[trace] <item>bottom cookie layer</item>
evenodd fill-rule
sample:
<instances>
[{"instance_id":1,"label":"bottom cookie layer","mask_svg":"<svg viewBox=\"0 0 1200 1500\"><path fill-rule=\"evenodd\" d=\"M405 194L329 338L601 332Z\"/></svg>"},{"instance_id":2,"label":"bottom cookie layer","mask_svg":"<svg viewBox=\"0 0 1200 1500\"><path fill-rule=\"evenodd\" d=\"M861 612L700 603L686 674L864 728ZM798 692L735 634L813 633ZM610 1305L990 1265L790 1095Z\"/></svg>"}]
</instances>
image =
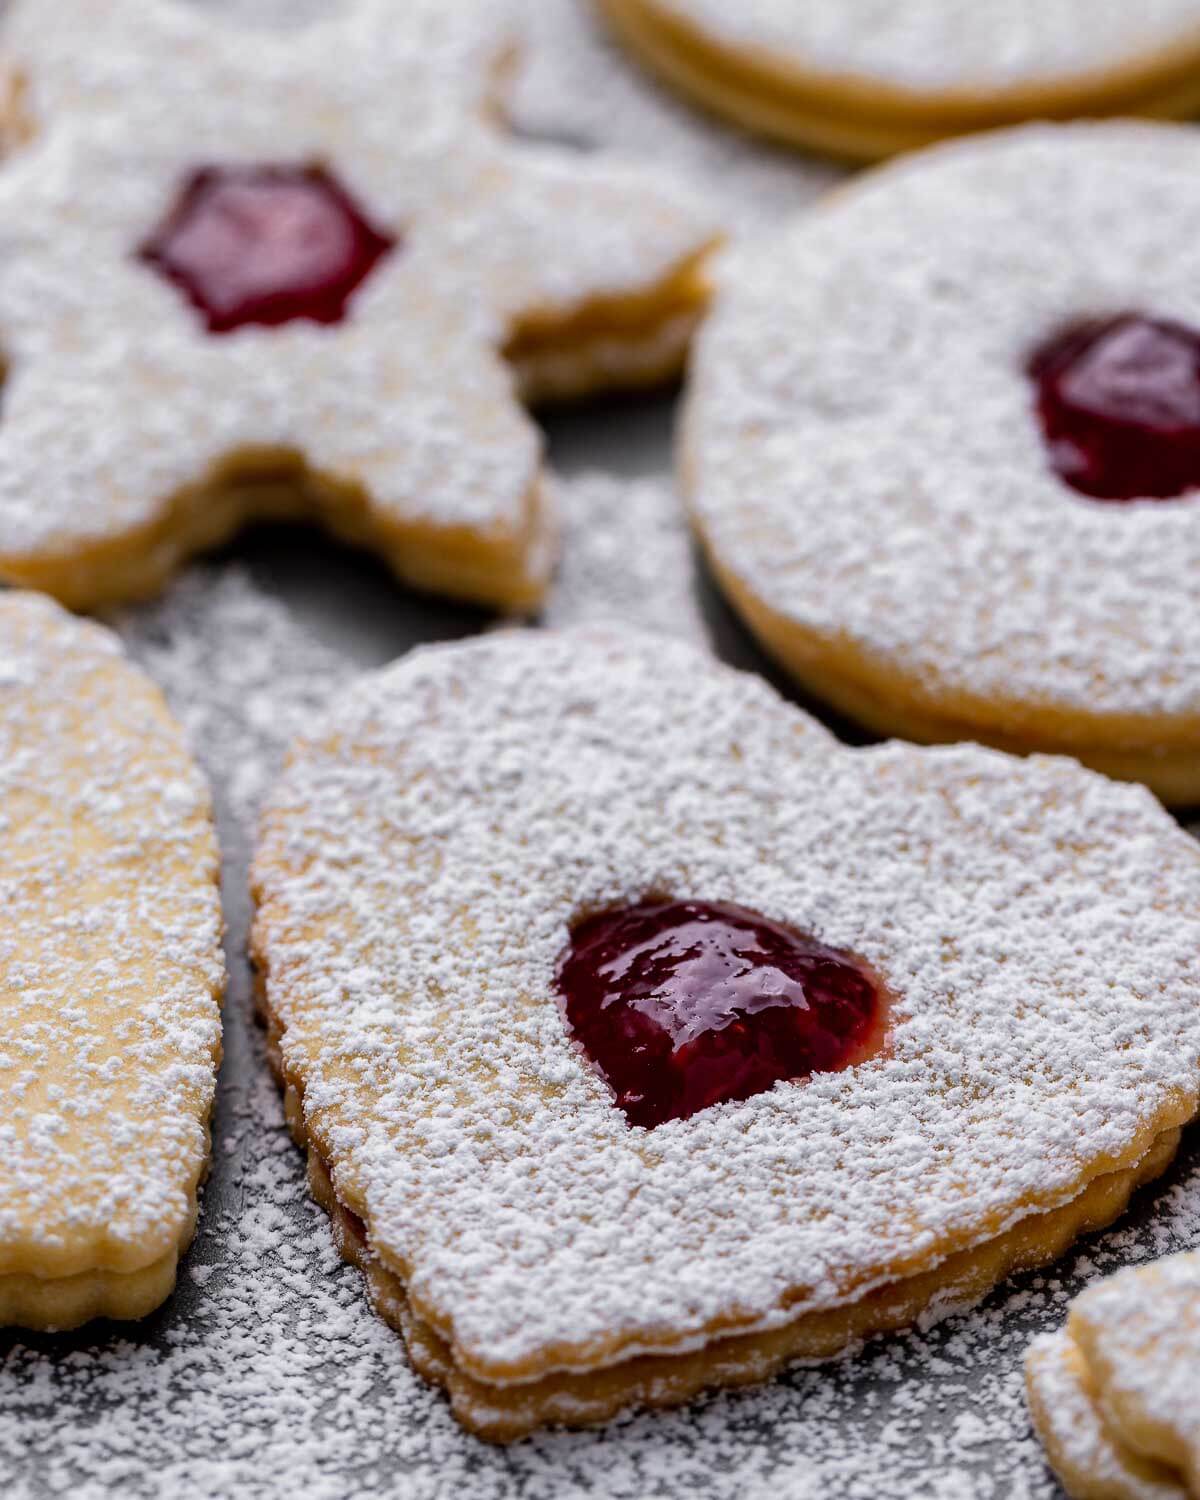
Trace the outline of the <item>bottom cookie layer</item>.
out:
<instances>
[{"instance_id":1,"label":"bottom cookie layer","mask_svg":"<svg viewBox=\"0 0 1200 1500\"><path fill-rule=\"evenodd\" d=\"M59 1278L41 1278L26 1274L0 1275L0 1327L13 1326L45 1332L69 1331L97 1318L131 1321L147 1316L165 1301L174 1290L179 1254L173 1251L146 1267L134 1272L93 1271Z\"/></svg>"},{"instance_id":2,"label":"bottom cookie layer","mask_svg":"<svg viewBox=\"0 0 1200 1500\"><path fill-rule=\"evenodd\" d=\"M522 399L528 404L583 399L614 390L626 392L653 388L674 380L682 371L690 341L711 294L707 265L708 250L687 262L649 297L593 302L565 322L534 318L525 320L510 338L504 355L515 370Z\"/></svg>"},{"instance_id":3,"label":"bottom cookie layer","mask_svg":"<svg viewBox=\"0 0 1200 1500\"><path fill-rule=\"evenodd\" d=\"M977 1302L1007 1276L1052 1262L1080 1235L1106 1227L1124 1211L1134 1190L1164 1172L1179 1145L1179 1131L1166 1132L1137 1167L1098 1178L1075 1201L1051 1213L1033 1216L987 1244L951 1257L933 1272L885 1286L849 1306L806 1315L780 1328L718 1340L703 1348L676 1355L642 1356L602 1370L580 1374L554 1372L538 1380L506 1386L486 1385L460 1370L446 1341L413 1313L400 1280L371 1253L363 1224L338 1201L324 1163L309 1149L309 1184L315 1198L330 1215L338 1252L363 1272L372 1306L404 1338L412 1366L426 1379L446 1388L456 1419L477 1435L492 1442L509 1443L547 1425L586 1426L605 1422L629 1407L665 1408L684 1404L708 1389L760 1384L790 1365L830 1360L871 1335L902 1330L932 1310L944 1315Z\"/></svg>"},{"instance_id":4,"label":"bottom cookie layer","mask_svg":"<svg viewBox=\"0 0 1200 1500\"><path fill-rule=\"evenodd\" d=\"M146 1266L125 1272L108 1269L95 1269L64 1276L39 1276L25 1272L0 1273L0 1329L11 1327L53 1333L70 1331L98 1318L132 1322L150 1315L174 1293L179 1261L192 1244L199 1217L199 1188L208 1176L207 1154L205 1167L190 1197L190 1214L177 1246Z\"/></svg>"}]
</instances>

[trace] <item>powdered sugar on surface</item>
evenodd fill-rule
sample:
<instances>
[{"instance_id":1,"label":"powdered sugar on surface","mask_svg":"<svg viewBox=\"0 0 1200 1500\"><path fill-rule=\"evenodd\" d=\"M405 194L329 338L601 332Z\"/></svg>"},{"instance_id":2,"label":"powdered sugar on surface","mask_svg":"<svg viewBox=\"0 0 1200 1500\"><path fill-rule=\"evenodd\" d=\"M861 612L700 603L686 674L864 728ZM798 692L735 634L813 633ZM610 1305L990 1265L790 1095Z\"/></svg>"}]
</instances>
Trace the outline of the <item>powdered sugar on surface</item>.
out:
<instances>
[{"instance_id":1,"label":"powdered sugar on surface","mask_svg":"<svg viewBox=\"0 0 1200 1500\"><path fill-rule=\"evenodd\" d=\"M658 479L623 482L597 472L556 482L557 506L564 535L562 561L542 616L543 623L554 628L609 620L623 622L703 644L709 639L698 597L698 570L691 533L681 501L671 483Z\"/></svg>"},{"instance_id":2,"label":"powdered sugar on surface","mask_svg":"<svg viewBox=\"0 0 1200 1500\"><path fill-rule=\"evenodd\" d=\"M804 71L854 75L885 86L919 89L970 90L1043 83L1121 68L1200 37L1200 4L1195 0L1149 0L1133 9L1125 0L903 0L738 0L648 0L648 8L693 24L718 43L769 51Z\"/></svg>"},{"instance_id":3,"label":"powdered sugar on surface","mask_svg":"<svg viewBox=\"0 0 1200 1500\"><path fill-rule=\"evenodd\" d=\"M278 771L288 746L322 707L331 687L353 674L353 664L333 648L322 646L287 610L254 585L247 571L216 566L197 567L179 579L164 599L116 617L131 652L164 689L194 748L217 787L223 816L222 843L225 854L243 857L253 842L259 806ZM228 849L230 832L234 835L234 850Z\"/></svg>"},{"instance_id":4,"label":"powdered sugar on surface","mask_svg":"<svg viewBox=\"0 0 1200 1500\"><path fill-rule=\"evenodd\" d=\"M695 513L714 551L750 594L793 623L806 640L860 653L876 673L901 673L921 706L981 723L1013 728L1022 709L1131 717L1143 742L1166 742L1172 717L1200 715L1200 644L1188 604L1200 564L1200 511L1196 497L1106 505L1075 493L1054 474L1048 461L1025 365L1038 345L1073 322L1130 310L1200 324L1200 136L1191 128L1125 123L1028 128L941 147L878 172L740 259L697 348L685 434Z\"/></svg>"}]
</instances>

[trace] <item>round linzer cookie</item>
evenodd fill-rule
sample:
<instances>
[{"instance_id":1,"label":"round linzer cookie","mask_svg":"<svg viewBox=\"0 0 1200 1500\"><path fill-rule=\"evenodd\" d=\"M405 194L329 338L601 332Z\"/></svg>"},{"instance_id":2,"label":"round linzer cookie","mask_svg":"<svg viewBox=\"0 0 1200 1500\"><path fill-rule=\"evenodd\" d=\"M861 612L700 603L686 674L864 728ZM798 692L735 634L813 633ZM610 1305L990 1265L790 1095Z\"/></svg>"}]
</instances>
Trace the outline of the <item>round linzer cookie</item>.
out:
<instances>
[{"instance_id":1,"label":"round linzer cookie","mask_svg":"<svg viewBox=\"0 0 1200 1500\"><path fill-rule=\"evenodd\" d=\"M1065 1330L1038 1338L1030 1348L1026 1368L1030 1408L1052 1464L1073 1500L1184 1500L1200 1492L1200 1252L1189 1252L1117 1273L1074 1300Z\"/></svg>"},{"instance_id":2,"label":"round linzer cookie","mask_svg":"<svg viewBox=\"0 0 1200 1500\"><path fill-rule=\"evenodd\" d=\"M1109 782L1065 759L1017 759L976 747L845 749L756 678L733 672L685 644L614 629L503 634L417 654L350 689L294 751L267 810L255 865L255 950L274 1055L317 1196L334 1212L340 1246L365 1269L373 1302L403 1332L417 1370L448 1387L457 1416L484 1437L507 1441L547 1422L594 1423L631 1404L671 1405L712 1386L746 1383L981 1294L1012 1269L1052 1259L1081 1231L1107 1223L1171 1157L1200 1086L1200 851L1143 788Z\"/></svg>"},{"instance_id":3,"label":"round linzer cookie","mask_svg":"<svg viewBox=\"0 0 1200 1500\"><path fill-rule=\"evenodd\" d=\"M705 210L667 181L504 138L487 118L505 51L485 7L359 0L334 20L282 35L246 34L168 0L65 0L48 28L42 5L25 0L0 36L9 62L10 120L28 122L33 141L9 165L0 195L0 250L6 270L0 301L8 375L0 447L0 574L84 608L153 591L182 559L256 517L312 516L346 539L372 547L410 583L499 607L532 606L541 596L553 558L553 529L542 487L541 441L518 401L650 383L676 370L707 290L703 266L717 234ZM181 76L198 107L179 108Z\"/></svg>"},{"instance_id":4,"label":"round linzer cookie","mask_svg":"<svg viewBox=\"0 0 1200 1500\"><path fill-rule=\"evenodd\" d=\"M737 263L697 351L682 442L681 471L696 525L728 596L766 647L812 692L876 731L926 741L975 739L1007 750L1064 752L1116 777L1141 780L1174 803L1200 802L1200 650L1190 602L1200 563L1200 140L1190 128L1128 123L1034 127L944 146L879 170Z\"/></svg>"},{"instance_id":5,"label":"round linzer cookie","mask_svg":"<svg viewBox=\"0 0 1200 1500\"><path fill-rule=\"evenodd\" d=\"M209 1157L208 1123L220 1054L219 1000L224 980L217 855L208 792L156 687L129 663L108 631L73 620L44 597L0 592L0 894L6 918L0 940L0 1295L0 1324L63 1330L96 1317L137 1318L159 1305L174 1287L177 1261L195 1231L198 1186Z\"/></svg>"},{"instance_id":6,"label":"round linzer cookie","mask_svg":"<svg viewBox=\"0 0 1200 1500\"><path fill-rule=\"evenodd\" d=\"M1153 0L1136 7L1119 0L839 0L603 0L597 4L636 56L697 101L738 124L792 144L859 158L877 158L953 135L1035 119L1112 115L1186 118L1200 108L1200 0Z\"/></svg>"}]
</instances>

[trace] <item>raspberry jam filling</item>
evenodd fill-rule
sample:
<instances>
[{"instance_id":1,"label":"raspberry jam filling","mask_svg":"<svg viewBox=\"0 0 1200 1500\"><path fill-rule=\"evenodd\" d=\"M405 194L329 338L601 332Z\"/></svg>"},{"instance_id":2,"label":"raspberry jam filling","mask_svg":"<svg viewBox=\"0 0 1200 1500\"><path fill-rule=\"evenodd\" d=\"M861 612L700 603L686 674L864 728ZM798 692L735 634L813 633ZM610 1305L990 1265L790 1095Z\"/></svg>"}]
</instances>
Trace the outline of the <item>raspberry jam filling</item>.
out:
<instances>
[{"instance_id":1,"label":"raspberry jam filling","mask_svg":"<svg viewBox=\"0 0 1200 1500\"><path fill-rule=\"evenodd\" d=\"M629 1124L650 1127L690 1116L714 1104L751 1097L782 1081L847 1068L880 1050L887 1016L882 985L862 961L735 905L653 900L591 917L577 926L559 969L558 982L568 1029L611 1089Z\"/></svg>"},{"instance_id":2,"label":"raspberry jam filling","mask_svg":"<svg viewBox=\"0 0 1200 1500\"><path fill-rule=\"evenodd\" d=\"M206 167L193 173L165 221L139 251L140 258L176 284L204 316L210 333L225 333L249 324L277 326L299 318L330 325L344 318L350 298L396 241L374 228L339 183L320 166L254 166Z\"/></svg>"},{"instance_id":3,"label":"raspberry jam filling","mask_svg":"<svg viewBox=\"0 0 1200 1500\"><path fill-rule=\"evenodd\" d=\"M1053 469L1067 484L1094 498L1115 501L1143 498L1173 498L1200 485L1200 334L1179 323L1130 314L1074 328L1057 336L1035 353L1028 370L1036 386L1038 410Z\"/></svg>"}]
</instances>

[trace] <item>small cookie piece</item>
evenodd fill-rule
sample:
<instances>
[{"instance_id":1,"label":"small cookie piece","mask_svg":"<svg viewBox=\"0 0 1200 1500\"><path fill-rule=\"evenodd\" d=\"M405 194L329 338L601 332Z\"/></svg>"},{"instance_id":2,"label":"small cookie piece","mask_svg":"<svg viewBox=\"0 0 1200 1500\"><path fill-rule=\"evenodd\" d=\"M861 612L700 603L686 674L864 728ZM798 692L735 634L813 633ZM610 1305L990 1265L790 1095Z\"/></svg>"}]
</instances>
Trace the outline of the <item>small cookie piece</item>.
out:
<instances>
[{"instance_id":1,"label":"small cookie piece","mask_svg":"<svg viewBox=\"0 0 1200 1500\"><path fill-rule=\"evenodd\" d=\"M1049 1462L1072 1500L1187 1500L1187 1492L1176 1473L1126 1447L1107 1426L1098 1409L1093 1377L1076 1343L1067 1332L1039 1336L1031 1345L1026 1358L1026 1389L1034 1425L1047 1451Z\"/></svg>"},{"instance_id":2,"label":"small cookie piece","mask_svg":"<svg viewBox=\"0 0 1200 1500\"><path fill-rule=\"evenodd\" d=\"M23 0L2 33L12 88L34 140L9 165L0 195L0 250L7 268L0 300L8 375L0 437L0 573L83 609L152 592L189 552L218 543L251 517L308 516L379 552L405 581L499 608L537 604L554 560L554 530L543 491L540 437L515 398L559 397L655 381L676 371L707 290L703 266L718 233L705 208L671 184L637 171L507 140L489 119L507 51L488 7L358 0L342 16L292 33L246 35L168 0L64 0L48 27L42 5ZM181 69L194 96L221 106L179 109Z\"/></svg>"},{"instance_id":3,"label":"small cookie piece","mask_svg":"<svg viewBox=\"0 0 1200 1500\"><path fill-rule=\"evenodd\" d=\"M1018 760L977 748L847 750L759 681L668 638L597 626L581 632L509 633L415 654L349 689L296 747L267 807L254 868L254 956L291 1124L310 1152L314 1191L336 1214L341 1245L366 1271L375 1304L404 1331L416 1368L449 1386L456 1414L477 1432L505 1441L544 1423L601 1421L627 1404L670 1405L709 1385L738 1384L982 1294L1015 1267L1041 1263L1121 1211L1135 1185L1163 1168L1197 1105L1200 1052L1200 851L1143 789L1108 782L1065 760Z\"/></svg>"},{"instance_id":4,"label":"small cookie piece","mask_svg":"<svg viewBox=\"0 0 1200 1500\"><path fill-rule=\"evenodd\" d=\"M1114 777L1142 780L1168 801L1200 802L1200 640L1190 626L1193 585L1200 566L1200 208L1200 136L1182 127L1125 122L1035 127L949 144L877 171L736 264L696 353L682 441L683 487L725 592L763 643L809 690L876 731L926 741L974 739L1007 750L1067 753Z\"/></svg>"},{"instance_id":5,"label":"small cookie piece","mask_svg":"<svg viewBox=\"0 0 1200 1500\"><path fill-rule=\"evenodd\" d=\"M220 1052L219 1001L224 979L217 854L208 792L156 687L127 661L108 631L73 620L44 597L0 592L0 894L6 915L0 956L0 1324L63 1330L97 1317L137 1318L163 1302L174 1286L177 1261L193 1235Z\"/></svg>"},{"instance_id":6,"label":"small cookie piece","mask_svg":"<svg viewBox=\"0 0 1200 1500\"><path fill-rule=\"evenodd\" d=\"M1115 1500L1164 1500L1200 1493L1200 1252L1189 1252L1117 1273L1080 1295L1072 1305L1065 1331L1034 1342L1027 1359L1027 1382L1034 1419L1053 1466L1071 1495L1082 1500L1111 1496Z\"/></svg>"},{"instance_id":7,"label":"small cookie piece","mask_svg":"<svg viewBox=\"0 0 1200 1500\"><path fill-rule=\"evenodd\" d=\"M1200 3L1196 0L1152 0L1134 10L1123 0L905 0L898 4L867 0L744 0L734 7L721 0L598 0L599 7L631 50L653 70L705 106L743 126L786 142L857 158L875 158L925 145L943 137L1036 119L1113 115L1187 117L1200 108Z\"/></svg>"},{"instance_id":8,"label":"small cookie piece","mask_svg":"<svg viewBox=\"0 0 1200 1500\"><path fill-rule=\"evenodd\" d=\"M1200 1495L1200 1251L1171 1256L1145 1268L1125 1270L1081 1295L1072 1307L1068 1328L1091 1373L1106 1423L1130 1449L1180 1471L1192 1495Z\"/></svg>"}]
</instances>

